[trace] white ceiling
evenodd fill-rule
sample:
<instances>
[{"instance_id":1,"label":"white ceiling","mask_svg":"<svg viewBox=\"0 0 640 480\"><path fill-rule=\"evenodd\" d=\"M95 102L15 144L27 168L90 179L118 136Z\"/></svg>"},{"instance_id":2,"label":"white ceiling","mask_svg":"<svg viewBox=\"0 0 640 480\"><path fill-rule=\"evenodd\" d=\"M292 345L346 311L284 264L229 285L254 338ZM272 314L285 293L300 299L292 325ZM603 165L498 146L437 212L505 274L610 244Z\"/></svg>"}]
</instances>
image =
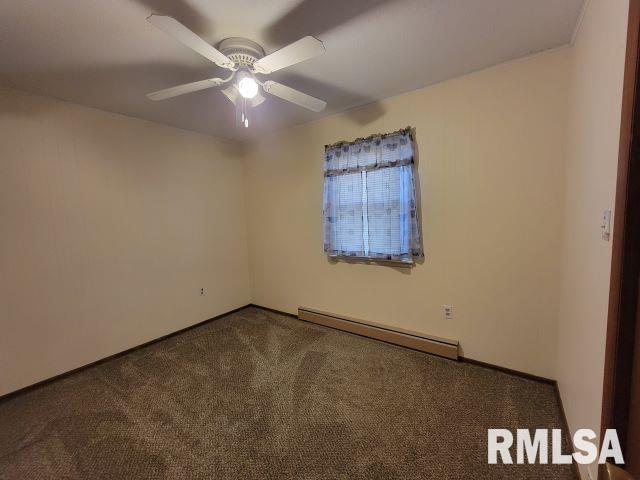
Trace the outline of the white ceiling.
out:
<instances>
[{"instance_id":1,"label":"white ceiling","mask_svg":"<svg viewBox=\"0 0 640 480\"><path fill-rule=\"evenodd\" d=\"M279 129L408 91L529 54L570 43L584 0L29 0L0 0L0 83L89 106L227 138L247 138L269 130ZM215 88L156 103L146 99L145 93L225 73L214 65L176 42L144 20L151 12L172 15L212 44L231 36L243 36L259 42L269 53L305 35L314 35L325 43L327 54L274 74L274 79L328 101L328 108L319 115L271 97L254 111L254 125L248 129L235 128L233 105Z\"/></svg>"}]
</instances>

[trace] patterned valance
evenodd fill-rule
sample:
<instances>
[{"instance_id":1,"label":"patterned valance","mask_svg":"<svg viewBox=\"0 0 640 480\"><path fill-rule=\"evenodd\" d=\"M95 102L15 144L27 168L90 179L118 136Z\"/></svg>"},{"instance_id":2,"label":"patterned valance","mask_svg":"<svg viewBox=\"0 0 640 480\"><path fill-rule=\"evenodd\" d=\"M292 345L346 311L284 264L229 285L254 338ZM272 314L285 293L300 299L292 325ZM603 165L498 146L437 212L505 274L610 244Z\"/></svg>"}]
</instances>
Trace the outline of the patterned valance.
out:
<instances>
[{"instance_id":1,"label":"patterned valance","mask_svg":"<svg viewBox=\"0 0 640 480\"><path fill-rule=\"evenodd\" d=\"M332 176L379 169L389 167L408 165L413 163L413 148L412 129L409 127L392 133L372 135L366 138L361 138L351 142L340 142L325 146L325 159L324 172L325 176Z\"/></svg>"}]
</instances>

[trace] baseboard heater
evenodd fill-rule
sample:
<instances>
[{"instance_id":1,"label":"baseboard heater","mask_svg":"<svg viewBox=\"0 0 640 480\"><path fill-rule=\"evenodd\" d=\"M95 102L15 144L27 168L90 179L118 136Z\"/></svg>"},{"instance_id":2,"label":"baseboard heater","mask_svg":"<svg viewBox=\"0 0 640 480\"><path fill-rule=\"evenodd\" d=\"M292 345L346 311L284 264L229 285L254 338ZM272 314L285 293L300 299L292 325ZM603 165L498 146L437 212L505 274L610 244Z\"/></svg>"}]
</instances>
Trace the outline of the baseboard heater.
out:
<instances>
[{"instance_id":1,"label":"baseboard heater","mask_svg":"<svg viewBox=\"0 0 640 480\"><path fill-rule=\"evenodd\" d=\"M459 341L430 336L420 333L389 326L325 312L299 306L298 313L298 318L302 320L360 335L448 358L457 360L459 355Z\"/></svg>"}]
</instances>

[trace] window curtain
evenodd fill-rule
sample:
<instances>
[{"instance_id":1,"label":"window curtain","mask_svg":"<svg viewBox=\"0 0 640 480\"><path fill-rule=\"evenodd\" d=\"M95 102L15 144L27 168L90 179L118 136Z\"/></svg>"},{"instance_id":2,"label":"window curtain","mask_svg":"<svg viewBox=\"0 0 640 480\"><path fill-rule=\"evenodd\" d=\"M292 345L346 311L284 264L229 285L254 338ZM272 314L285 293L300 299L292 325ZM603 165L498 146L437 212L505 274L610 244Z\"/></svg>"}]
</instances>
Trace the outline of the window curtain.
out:
<instances>
[{"instance_id":1,"label":"window curtain","mask_svg":"<svg viewBox=\"0 0 640 480\"><path fill-rule=\"evenodd\" d=\"M412 131L408 128L400 131L384 135L376 135L351 142L342 142L325 147L323 212L324 210L324 251L331 257L357 257L413 263L415 258L423 257L414 179L414 155Z\"/></svg>"}]
</instances>

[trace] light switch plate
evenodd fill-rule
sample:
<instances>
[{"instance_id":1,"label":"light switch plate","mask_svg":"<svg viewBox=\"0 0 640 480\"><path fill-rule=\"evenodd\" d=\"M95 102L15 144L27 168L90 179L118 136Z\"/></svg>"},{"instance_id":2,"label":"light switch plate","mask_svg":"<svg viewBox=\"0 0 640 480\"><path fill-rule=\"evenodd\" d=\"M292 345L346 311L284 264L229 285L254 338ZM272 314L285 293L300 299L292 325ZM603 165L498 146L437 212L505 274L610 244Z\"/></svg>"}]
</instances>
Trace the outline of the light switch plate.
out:
<instances>
[{"instance_id":1,"label":"light switch plate","mask_svg":"<svg viewBox=\"0 0 640 480\"><path fill-rule=\"evenodd\" d=\"M611 217L611 210L605 210L603 214L602 222L601 226L602 234L602 239L606 241L610 240Z\"/></svg>"}]
</instances>

